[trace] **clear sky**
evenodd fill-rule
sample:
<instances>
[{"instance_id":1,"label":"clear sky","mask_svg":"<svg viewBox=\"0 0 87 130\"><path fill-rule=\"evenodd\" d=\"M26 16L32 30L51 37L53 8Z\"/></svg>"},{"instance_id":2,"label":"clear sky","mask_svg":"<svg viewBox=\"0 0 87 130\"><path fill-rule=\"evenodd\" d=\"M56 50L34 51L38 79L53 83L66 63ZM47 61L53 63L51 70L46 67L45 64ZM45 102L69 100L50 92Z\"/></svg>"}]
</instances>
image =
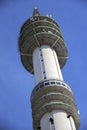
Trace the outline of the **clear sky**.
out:
<instances>
[{"instance_id":1,"label":"clear sky","mask_svg":"<svg viewBox=\"0 0 87 130\"><path fill-rule=\"evenodd\" d=\"M87 130L87 75L87 1L85 0L0 0L0 130L33 130L32 125L32 118L31 111L30 98L31 92L34 86L34 79L33 75L32 75L25 70L21 63L19 54L18 49L18 42L19 32L22 25L29 17L31 17L34 7L38 7L39 10L42 15L51 14L53 18L58 23L60 27L66 43L68 49L69 57L67 62L62 71L64 79L71 87L75 96L76 102L79 109L80 110L81 124L80 130Z\"/></svg>"}]
</instances>

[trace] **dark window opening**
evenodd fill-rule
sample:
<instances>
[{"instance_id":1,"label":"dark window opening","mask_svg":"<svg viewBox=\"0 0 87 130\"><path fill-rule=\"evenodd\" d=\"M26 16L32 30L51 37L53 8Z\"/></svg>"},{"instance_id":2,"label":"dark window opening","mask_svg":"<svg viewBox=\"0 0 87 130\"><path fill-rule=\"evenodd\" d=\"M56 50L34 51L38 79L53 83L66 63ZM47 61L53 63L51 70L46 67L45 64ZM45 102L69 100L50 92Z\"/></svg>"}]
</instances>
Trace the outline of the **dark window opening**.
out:
<instances>
[{"instance_id":1,"label":"dark window opening","mask_svg":"<svg viewBox=\"0 0 87 130\"><path fill-rule=\"evenodd\" d=\"M65 86L65 84L61 84L64 86Z\"/></svg>"},{"instance_id":2,"label":"dark window opening","mask_svg":"<svg viewBox=\"0 0 87 130\"><path fill-rule=\"evenodd\" d=\"M44 87L44 84L42 84L41 83L40 88Z\"/></svg>"},{"instance_id":3,"label":"dark window opening","mask_svg":"<svg viewBox=\"0 0 87 130\"><path fill-rule=\"evenodd\" d=\"M53 126L54 122L53 118L50 118L49 120Z\"/></svg>"},{"instance_id":4,"label":"dark window opening","mask_svg":"<svg viewBox=\"0 0 87 130\"><path fill-rule=\"evenodd\" d=\"M60 85L61 83L60 82L56 82L56 84Z\"/></svg>"},{"instance_id":5,"label":"dark window opening","mask_svg":"<svg viewBox=\"0 0 87 130\"><path fill-rule=\"evenodd\" d=\"M37 130L41 130L41 129L40 125L38 128L37 126Z\"/></svg>"},{"instance_id":6,"label":"dark window opening","mask_svg":"<svg viewBox=\"0 0 87 130\"><path fill-rule=\"evenodd\" d=\"M36 88L36 91L40 90L39 89L39 88L40 87Z\"/></svg>"},{"instance_id":7,"label":"dark window opening","mask_svg":"<svg viewBox=\"0 0 87 130\"><path fill-rule=\"evenodd\" d=\"M67 118L70 118L71 115L68 115Z\"/></svg>"},{"instance_id":8,"label":"dark window opening","mask_svg":"<svg viewBox=\"0 0 87 130\"><path fill-rule=\"evenodd\" d=\"M55 82L51 82L51 84L55 84Z\"/></svg>"},{"instance_id":9,"label":"dark window opening","mask_svg":"<svg viewBox=\"0 0 87 130\"><path fill-rule=\"evenodd\" d=\"M49 82L46 82L45 85L49 85Z\"/></svg>"},{"instance_id":10,"label":"dark window opening","mask_svg":"<svg viewBox=\"0 0 87 130\"><path fill-rule=\"evenodd\" d=\"M43 78L46 79L46 77Z\"/></svg>"},{"instance_id":11,"label":"dark window opening","mask_svg":"<svg viewBox=\"0 0 87 130\"><path fill-rule=\"evenodd\" d=\"M45 73L45 72L46 71L42 72Z\"/></svg>"}]
</instances>

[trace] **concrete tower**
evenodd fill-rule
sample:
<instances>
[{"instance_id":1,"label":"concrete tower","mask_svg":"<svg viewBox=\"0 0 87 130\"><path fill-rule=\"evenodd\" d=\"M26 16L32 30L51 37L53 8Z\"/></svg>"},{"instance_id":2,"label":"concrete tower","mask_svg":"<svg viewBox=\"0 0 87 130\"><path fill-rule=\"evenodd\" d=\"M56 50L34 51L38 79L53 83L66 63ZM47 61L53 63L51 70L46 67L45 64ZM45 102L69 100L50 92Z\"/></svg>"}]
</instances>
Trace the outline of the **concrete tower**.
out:
<instances>
[{"instance_id":1,"label":"concrete tower","mask_svg":"<svg viewBox=\"0 0 87 130\"><path fill-rule=\"evenodd\" d=\"M20 55L22 63L27 70L35 76L35 86L32 92L31 97L32 116L33 118L33 126L34 130L78 130L80 122L78 109L77 109L73 95L71 88L64 82L61 70L65 64L67 59L67 49L65 45L63 37L61 33L59 25L50 17L48 16L44 16L40 15L39 11L35 7L33 14L33 16L25 22L21 29L20 33L19 42L19 47Z\"/></svg>"}]
</instances>

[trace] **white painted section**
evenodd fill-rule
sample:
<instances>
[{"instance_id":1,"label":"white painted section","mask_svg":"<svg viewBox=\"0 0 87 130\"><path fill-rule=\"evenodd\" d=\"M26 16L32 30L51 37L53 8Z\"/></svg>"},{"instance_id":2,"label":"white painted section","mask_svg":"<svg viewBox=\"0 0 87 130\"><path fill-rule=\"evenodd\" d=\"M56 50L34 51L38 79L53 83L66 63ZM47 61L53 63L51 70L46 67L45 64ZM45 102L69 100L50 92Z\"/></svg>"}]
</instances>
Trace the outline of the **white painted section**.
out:
<instances>
[{"instance_id":1,"label":"white painted section","mask_svg":"<svg viewBox=\"0 0 87 130\"><path fill-rule=\"evenodd\" d=\"M60 68L57 56L55 51L50 48L52 47L45 45L41 46L40 48L36 48L33 53L33 61L34 71L36 83L37 84L42 81L46 79L54 79L63 80L63 79Z\"/></svg>"},{"instance_id":2,"label":"white painted section","mask_svg":"<svg viewBox=\"0 0 87 130\"><path fill-rule=\"evenodd\" d=\"M37 85L40 81L44 80L43 74L42 71L43 73L43 68L41 63L40 50L41 49L37 48L34 50L33 57L33 64L34 70L35 82Z\"/></svg>"},{"instance_id":3,"label":"white painted section","mask_svg":"<svg viewBox=\"0 0 87 130\"><path fill-rule=\"evenodd\" d=\"M50 117L48 112L47 114L45 114L42 118L40 122L41 130L53 130L50 128L50 124L49 119Z\"/></svg>"},{"instance_id":4,"label":"white painted section","mask_svg":"<svg viewBox=\"0 0 87 130\"><path fill-rule=\"evenodd\" d=\"M74 121L72 117L73 116L70 116L70 120L69 118L71 124L72 130L76 130Z\"/></svg>"},{"instance_id":5,"label":"white painted section","mask_svg":"<svg viewBox=\"0 0 87 130\"><path fill-rule=\"evenodd\" d=\"M67 118L67 113L63 111L55 111L53 114L55 126L55 130L76 130L74 121L73 118L71 122L70 118L71 117Z\"/></svg>"},{"instance_id":6,"label":"white painted section","mask_svg":"<svg viewBox=\"0 0 87 130\"><path fill-rule=\"evenodd\" d=\"M55 59L55 62L58 74L60 79L63 80L62 73L61 72L59 63L56 52L53 50L53 54Z\"/></svg>"},{"instance_id":7,"label":"white painted section","mask_svg":"<svg viewBox=\"0 0 87 130\"><path fill-rule=\"evenodd\" d=\"M41 119L40 123L41 129L42 130L76 130L75 124L73 118L72 117L68 118L67 117L67 113L64 111L53 111L53 112L45 114ZM53 125L50 121L50 116L53 120L54 122L54 123Z\"/></svg>"}]
</instances>

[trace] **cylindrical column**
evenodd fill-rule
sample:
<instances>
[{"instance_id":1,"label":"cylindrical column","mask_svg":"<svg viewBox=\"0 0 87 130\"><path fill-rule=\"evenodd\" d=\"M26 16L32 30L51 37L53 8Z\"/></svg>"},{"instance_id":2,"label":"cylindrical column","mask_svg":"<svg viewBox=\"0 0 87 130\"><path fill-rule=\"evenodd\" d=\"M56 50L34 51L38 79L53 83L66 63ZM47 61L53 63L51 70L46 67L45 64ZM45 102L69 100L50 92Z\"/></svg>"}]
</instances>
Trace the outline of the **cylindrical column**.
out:
<instances>
[{"instance_id":1,"label":"cylindrical column","mask_svg":"<svg viewBox=\"0 0 87 130\"><path fill-rule=\"evenodd\" d=\"M40 122L41 130L76 130L76 129L74 121L72 117L67 115L68 114L64 111L62 111L58 110L60 111L56 110L58 111L54 111L50 113L47 113L42 117Z\"/></svg>"},{"instance_id":2,"label":"cylindrical column","mask_svg":"<svg viewBox=\"0 0 87 130\"><path fill-rule=\"evenodd\" d=\"M44 46L39 47L34 50L33 57L33 63L35 76L36 84L37 84L42 81L46 79L46 80L49 79L54 79L63 80L63 79L60 68L58 60L56 53L51 47L47 45L42 45Z\"/></svg>"}]
</instances>

